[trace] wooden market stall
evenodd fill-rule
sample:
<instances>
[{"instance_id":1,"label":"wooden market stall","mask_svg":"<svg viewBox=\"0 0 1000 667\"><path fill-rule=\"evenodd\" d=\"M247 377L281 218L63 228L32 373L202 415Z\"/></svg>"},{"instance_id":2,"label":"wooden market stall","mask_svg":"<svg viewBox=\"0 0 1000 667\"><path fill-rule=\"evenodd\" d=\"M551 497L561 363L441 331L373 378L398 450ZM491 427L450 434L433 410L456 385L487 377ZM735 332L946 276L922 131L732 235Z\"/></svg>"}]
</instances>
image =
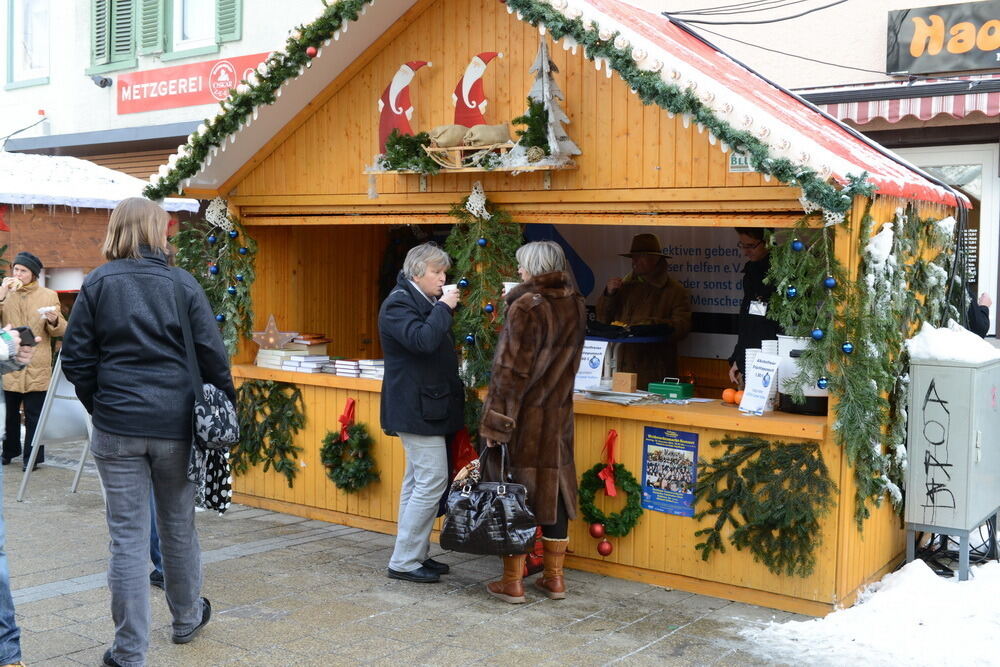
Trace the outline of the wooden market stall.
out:
<instances>
[{"instance_id":1,"label":"wooden market stall","mask_svg":"<svg viewBox=\"0 0 1000 667\"><path fill-rule=\"evenodd\" d=\"M647 226L667 234L671 228L749 226L790 229L803 215L802 188L852 191L847 177L866 173L875 190L869 213L879 226L908 204L923 217L942 219L959 203L953 195L794 96L765 81L676 25L613 0L507 0L399 0L375 3L334 1L314 25L297 28L285 54L274 55L191 141L159 187L166 192L180 186L188 196L223 197L260 246L252 295L258 330L272 313L284 329L325 332L332 340L329 353L354 358L378 358L378 276L393 225L449 225L448 211L480 181L491 202L522 223L601 226ZM904 546L900 521L886 502L858 529L854 516L855 476L833 433L833 418L779 413L750 417L717 403L629 407L576 399L576 455L580 474L599 460L608 430L620 435L620 463L638 472L645 426L696 433L702 457L725 435L750 434L773 440L816 443L837 487L834 509L822 519L814 572L806 577L775 575L747 552L730 548L704 562L695 548L698 521L650 510L606 559L596 554L583 521L571 525L571 567L819 616L852 601L860 587L898 565ZM253 365L255 346L245 343L233 361L237 381L272 380L295 384L303 393L306 423L293 442L302 449L295 484L259 466L234 481L237 502L393 534L404 455L398 441L379 432L379 381L266 369ZM564 127L580 153L545 170L500 164L489 170L471 165L426 175L379 168L374 157L388 128L422 131L459 120L456 104L499 124L523 113L540 43L547 46L569 120ZM325 433L339 430L338 418L348 397L357 400L357 420L369 424L381 481L355 494L342 493L330 482L318 457ZM855 277L859 266L862 221L869 199L858 193L844 224L832 232L837 257ZM729 136L766 149L779 177L782 165L796 169L795 186L760 172L734 170ZM641 85L651 75L704 114L672 113L670 104ZM683 358L684 369L723 385L725 361Z\"/></svg>"}]
</instances>

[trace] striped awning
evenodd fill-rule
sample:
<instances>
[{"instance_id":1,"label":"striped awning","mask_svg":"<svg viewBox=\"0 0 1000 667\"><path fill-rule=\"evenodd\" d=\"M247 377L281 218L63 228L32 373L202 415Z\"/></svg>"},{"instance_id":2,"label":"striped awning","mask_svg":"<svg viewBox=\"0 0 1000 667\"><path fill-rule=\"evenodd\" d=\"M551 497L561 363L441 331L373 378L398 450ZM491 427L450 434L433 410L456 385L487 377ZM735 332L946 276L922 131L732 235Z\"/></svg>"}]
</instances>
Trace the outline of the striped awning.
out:
<instances>
[{"instance_id":1,"label":"striped awning","mask_svg":"<svg viewBox=\"0 0 1000 667\"><path fill-rule=\"evenodd\" d=\"M941 115L946 115L956 119L962 119L975 112L991 117L1000 116L1000 91L994 91L977 93L974 84L968 92L945 95L921 95L923 87L946 80L927 80L916 84L902 83L889 85L877 84L824 89L824 92L842 91L846 93L857 91L864 100L822 104L817 104L821 109L837 119L863 125L877 119L895 123L905 118L910 117L925 121ZM901 87L913 92L911 96L893 99L870 99L876 91L891 91L897 95ZM1000 78L1000 74L974 77L960 77L971 81Z\"/></svg>"}]
</instances>

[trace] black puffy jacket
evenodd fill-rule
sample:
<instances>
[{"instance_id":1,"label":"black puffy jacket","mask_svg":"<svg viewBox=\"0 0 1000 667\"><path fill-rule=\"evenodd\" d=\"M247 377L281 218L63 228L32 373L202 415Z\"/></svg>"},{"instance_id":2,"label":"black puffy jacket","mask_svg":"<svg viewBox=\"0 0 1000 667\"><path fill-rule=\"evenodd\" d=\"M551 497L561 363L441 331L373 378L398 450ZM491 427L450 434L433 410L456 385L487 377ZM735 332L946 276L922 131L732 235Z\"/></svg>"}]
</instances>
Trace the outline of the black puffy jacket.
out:
<instances>
[{"instance_id":1,"label":"black puffy jacket","mask_svg":"<svg viewBox=\"0 0 1000 667\"><path fill-rule=\"evenodd\" d=\"M459 431L464 424L464 389L458 374L458 362L451 333L452 310L442 302L432 304L400 273L397 280L397 286L382 303L379 315L380 338L385 360L385 368L381 400L381 427L388 433L412 433L422 435L446 435Z\"/></svg>"},{"instance_id":2,"label":"black puffy jacket","mask_svg":"<svg viewBox=\"0 0 1000 667\"><path fill-rule=\"evenodd\" d=\"M196 354L203 381L217 385L235 402L235 394L227 354L205 294L194 278L184 270L169 267L162 253L143 248L143 259L118 259L102 265L87 276L72 311L62 348L62 368L83 405L91 414L94 426L102 431L127 436L183 440L192 437L193 384L186 363L185 347L175 297L173 278L179 279L184 289Z\"/></svg>"}]
</instances>

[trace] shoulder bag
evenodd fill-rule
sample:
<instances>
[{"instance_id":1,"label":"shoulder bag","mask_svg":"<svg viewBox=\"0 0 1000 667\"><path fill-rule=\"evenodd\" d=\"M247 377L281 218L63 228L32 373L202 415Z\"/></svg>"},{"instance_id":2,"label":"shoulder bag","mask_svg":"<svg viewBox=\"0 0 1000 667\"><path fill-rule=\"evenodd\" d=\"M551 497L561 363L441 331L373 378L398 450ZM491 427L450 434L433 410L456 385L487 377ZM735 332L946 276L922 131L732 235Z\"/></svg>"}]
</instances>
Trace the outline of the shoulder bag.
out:
<instances>
[{"instance_id":1,"label":"shoulder bag","mask_svg":"<svg viewBox=\"0 0 1000 667\"><path fill-rule=\"evenodd\" d=\"M210 383L203 383L194 348L192 332L180 281L175 276L174 281L176 303L186 350L187 364L194 391L193 422L194 441L204 449L223 449L237 443L239 439L239 425L235 407L225 392Z\"/></svg>"},{"instance_id":2,"label":"shoulder bag","mask_svg":"<svg viewBox=\"0 0 1000 667\"><path fill-rule=\"evenodd\" d=\"M448 506L440 537L440 546L448 550L483 555L508 555L529 553L535 544L536 520L526 501L526 489L524 485L507 482L506 467L508 455L506 443L485 450L483 456L496 449L501 457L500 482L478 481L470 477L455 482L448 496Z\"/></svg>"}]
</instances>

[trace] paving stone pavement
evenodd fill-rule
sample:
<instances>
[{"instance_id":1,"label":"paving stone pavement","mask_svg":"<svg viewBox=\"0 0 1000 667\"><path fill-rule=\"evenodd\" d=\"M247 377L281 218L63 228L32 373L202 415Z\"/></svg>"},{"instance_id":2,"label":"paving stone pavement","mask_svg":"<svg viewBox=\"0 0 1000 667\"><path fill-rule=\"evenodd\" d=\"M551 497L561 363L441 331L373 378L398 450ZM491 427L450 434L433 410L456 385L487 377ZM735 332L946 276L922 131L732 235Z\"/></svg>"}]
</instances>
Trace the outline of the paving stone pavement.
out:
<instances>
[{"instance_id":1,"label":"paving stone pavement","mask_svg":"<svg viewBox=\"0 0 1000 667\"><path fill-rule=\"evenodd\" d=\"M393 536L236 505L224 517L204 511L197 516L205 573L204 593L213 603L213 619L194 642L180 646L170 643L170 616L161 591L153 589L150 665L426 665L482 664L487 665L768 665L739 634L740 628L802 618L791 614L578 571L567 571L568 599L554 602L528 591L529 603L512 606L488 597L482 585L500 574L498 559L451 553L433 554L453 568L437 585L416 584L388 579L385 573ZM7 545L25 662L30 665L98 665L113 636L105 577L108 539L98 479L92 468L85 470L78 493L69 492L79 447L67 446L46 452L49 462L31 476L24 503L14 501L23 474L16 463L3 469Z\"/></svg>"}]
</instances>

